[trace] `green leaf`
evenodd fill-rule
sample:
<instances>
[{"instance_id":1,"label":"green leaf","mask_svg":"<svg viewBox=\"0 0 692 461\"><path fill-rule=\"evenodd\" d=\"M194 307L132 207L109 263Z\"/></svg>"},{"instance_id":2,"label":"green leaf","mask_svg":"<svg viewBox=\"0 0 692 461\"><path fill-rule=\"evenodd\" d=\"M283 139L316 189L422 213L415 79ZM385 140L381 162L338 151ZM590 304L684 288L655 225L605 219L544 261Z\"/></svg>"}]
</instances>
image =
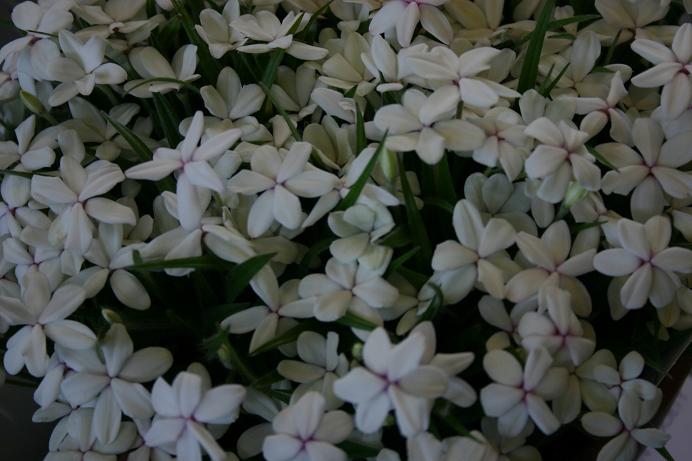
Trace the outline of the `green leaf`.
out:
<instances>
[{"instance_id":1,"label":"green leaf","mask_svg":"<svg viewBox=\"0 0 692 461\"><path fill-rule=\"evenodd\" d=\"M398 159L400 180L404 197L407 221L407 225L411 235L412 240L421 247L421 251L416 255L420 265L428 267L429 262L432 254L430 242L420 211L419 211L404 168L403 159L399 154Z\"/></svg>"},{"instance_id":2,"label":"green leaf","mask_svg":"<svg viewBox=\"0 0 692 461\"><path fill-rule=\"evenodd\" d=\"M451 214L453 214L454 206L449 202L445 200L435 197L428 197L423 200L425 205L433 206Z\"/></svg>"},{"instance_id":3,"label":"green leaf","mask_svg":"<svg viewBox=\"0 0 692 461\"><path fill-rule=\"evenodd\" d=\"M614 38L611 45L609 47L605 57L603 63L604 66L609 64L612 60L612 58L614 55L615 49L617 48L618 44L622 31L622 29L619 29Z\"/></svg>"},{"instance_id":4,"label":"green leaf","mask_svg":"<svg viewBox=\"0 0 692 461\"><path fill-rule=\"evenodd\" d=\"M356 104L356 152L361 152L367 145L364 123L363 113L359 110Z\"/></svg>"},{"instance_id":5,"label":"green leaf","mask_svg":"<svg viewBox=\"0 0 692 461\"><path fill-rule=\"evenodd\" d=\"M428 307L425 311L421 317L421 321L432 320L436 316L443 304L443 295L441 289L436 285L432 283L427 284L436 292Z\"/></svg>"},{"instance_id":6,"label":"green leaf","mask_svg":"<svg viewBox=\"0 0 692 461\"><path fill-rule=\"evenodd\" d=\"M105 112L101 112L103 116L115 129L128 143L143 162L151 160L153 156L152 152L146 144L132 131L112 118Z\"/></svg>"},{"instance_id":7,"label":"green leaf","mask_svg":"<svg viewBox=\"0 0 692 461\"><path fill-rule=\"evenodd\" d=\"M346 197L344 197L336 208L336 210L344 210L355 204L363 189L367 183L377 163L378 159L385 148L385 143L387 138L388 132L385 132L383 138L363 171L357 180L351 187Z\"/></svg>"},{"instance_id":8,"label":"green leaf","mask_svg":"<svg viewBox=\"0 0 692 461\"><path fill-rule=\"evenodd\" d=\"M369 330L370 331L375 329L378 326L368 320L354 314L348 311L347 313L335 322L342 325L359 329Z\"/></svg>"},{"instance_id":9,"label":"green leaf","mask_svg":"<svg viewBox=\"0 0 692 461\"><path fill-rule=\"evenodd\" d=\"M235 265L219 258L207 255L207 256L192 257L175 259L160 261L146 262L136 263L130 266L123 268L127 270L140 271L161 271L166 269L181 268L188 268L201 270L204 269L219 269L231 267Z\"/></svg>"},{"instance_id":10,"label":"green leaf","mask_svg":"<svg viewBox=\"0 0 692 461\"><path fill-rule=\"evenodd\" d=\"M555 0L546 0L537 20L534 30L531 35L520 74L517 90L520 94L528 90L534 88L538 74L538 66L540 59L546 33L547 33L555 4Z\"/></svg>"},{"instance_id":11,"label":"green leaf","mask_svg":"<svg viewBox=\"0 0 692 461\"><path fill-rule=\"evenodd\" d=\"M595 148L587 146L587 148L590 154L594 156L599 162L613 170L618 171L620 171L615 167L602 153L598 152Z\"/></svg>"},{"instance_id":12,"label":"green leaf","mask_svg":"<svg viewBox=\"0 0 692 461\"><path fill-rule=\"evenodd\" d=\"M165 96L159 93L154 93L153 96L154 105L156 110L156 117L167 140L169 147L174 148L177 146L181 139L178 128L177 118L175 112Z\"/></svg>"},{"instance_id":13,"label":"green leaf","mask_svg":"<svg viewBox=\"0 0 692 461\"><path fill-rule=\"evenodd\" d=\"M582 15L578 15L570 17L552 21L550 22L549 27L550 30L555 30L574 23L579 23L597 20L601 18L601 15L595 14L586 14Z\"/></svg>"},{"instance_id":14,"label":"green leaf","mask_svg":"<svg viewBox=\"0 0 692 461\"><path fill-rule=\"evenodd\" d=\"M299 264L299 273L303 275L303 276L308 274L310 270L310 267L314 259L329 248L334 239L333 236L325 239L321 240L314 244L310 246L308 250L303 257Z\"/></svg>"},{"instance_id":15,"label":"green leaf","mask_svg":"<svg viewBox=\"0 0 692 461\"><path fill-rule=\"evenodd\" d=\"M179 16L181 23L190 42L197 47L197 54L199 62L200 72L206 81L210 83L214 83L221 69L220 63L211 57L208 50L208 46L198 35L194 27L194 22L191 17L185 6L186 2L179 0L171 0Z\"/></svg>"},{"instance_id":16,"label":"green leaf","mask_svg":"<svg viewBox=\"0 0 692 461\"><path fill-rule=\"evenodd\" d=\"M337 445L340 448L347 453L350 459L373 458L377 456L379 452L378 448L369 446L349 440L346 440Z\"/></svg>"},{"instance_id":17,"label":"green leaf","mask_svg":"<svg viewBox=\"0 0 692 461\"><path fill-rule=\"evenodd\" d=\"M274 253L255 256L232 268L228 274L230 281L226 287L226 294L228 302L233 302L242 292L259 271L276 255Z\"/></svg>"},{"instance_id":18,"label":"green leaf","mask_svg":"<svg viewBox=\"0 0 692 461\"><path fill-rule=\"evenodd\" d=\"M272 54L269 62L263 73L262 82L267 88L270 88L274 82L277 70L286 52L285 49L276 49ZM296 18L286 35L294 35L299 26L305 13L300 13Z\"/></svg>"},{"instance_id":19,"label":"green leaf","mask_svg":"<svg viewBox=\"0 0 692 461\"><path fill-rule=\"evenodd\" d=\"M547 77L543 86L539 89L539 93L545 97L548 97L559 81L562 78L570 64L568 61L554 79L550 80ZM548 74L551 75L552 71Z\"/></svg>"},{"instance_id":20,"label":"green leaf","mask_svg":"<svg viewBox=\"0 0 692 461\"><path fill-rule=\"evenodd\" d=\"M30 179L37 173L24 172L20 171L2 169L1 171L0 169L0 175L7 176L17 176Z\"/></svg>"},{"instance_id":21,"label":"green leaf","mask_svg":"<svg viewBox=\"0 0 692 461\"><path fill-rule=\"evenodd\" d=\"M270 340L251 353L250 356L254 356L277 348L282 345L294 342L303 331L306 331L316 326L316 322L308 321L304 321Z\"/></svg>"},{"instance_id":22,"label":"green leaf","mask_svg":"<svg viewBox=\"0 0 692 461\"><path fill-rule=\"evenodd\" d=\"M135 89L150 83L162 82L175 83L180 85L185 88L189 89L194 92L198 94L200 93L200 90L196 87L187 82L178 79L167 77L155 77L153 78L145 79L128 89L128 91L124 94L129 94Z\"/></svg>"},{"instance_id":23,"label":"green leaf","mask_svg":"<svg viewBox=\"0 0 692 461\"><path fill-rule=\"evenodd\" d=\"M419 251L420 251L420 246L415 246L391 262L386 272L385 279L389 275L393 274Z\"/></svg>"},{"instance_id":24,"label":"green leaf","mask_svg":"<svg viewBox=\"0 0 692 461\"><path fill-rule=\"evenodd\" d=\"M661 447L656 449L656 450L660 455L663 458L667 461L675 461L675 459L665 447Z\"/></svg>"},{"instance_id":25,"label":"green leaf","mask_svg":"<svg viewBox=\"0 0 692 461\"><path fill-rule=\"evenodd\" d=\"M334 0L329 0L316 11L312 13L306 25L300 33L301 37L299 38L305 38L304 35L308 34L310 29L315 23L318 19L329 7Z\"/></svg>"},{"instance_id":26,"label":"green leaf","mask_svg":"<svg viewBox=\"0 0 692 461\"><path fill-rule=\"evenodd\" d=\"M433 166L433 175L435 186L437 196L449 202L453 203L457 203L457 196L452 176L450 171L447 157L443 156L441 160Z\"/></svg>"}]
</instances>

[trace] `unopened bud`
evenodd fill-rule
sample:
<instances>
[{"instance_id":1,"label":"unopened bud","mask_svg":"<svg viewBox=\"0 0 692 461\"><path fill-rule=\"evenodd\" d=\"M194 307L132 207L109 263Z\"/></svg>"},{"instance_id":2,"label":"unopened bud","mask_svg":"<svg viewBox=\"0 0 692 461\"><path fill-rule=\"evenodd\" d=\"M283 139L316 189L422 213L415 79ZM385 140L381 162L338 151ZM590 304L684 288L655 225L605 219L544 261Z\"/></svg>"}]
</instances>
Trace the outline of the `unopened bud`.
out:
<instances>
[{"instance_id":1,"label":"unopened bud","mask_svg":"<svg viewBox=\"0 0 692 461\"><path fill-rule=\"evenodd\" d=\"M387 148L383 148L379 160L380 166L384 175L389 182L393 182L397 176L398 172L396 153L391 151Z\"/></svg>"},{"instance_id":2,"label":"unopened bud","mask_svg":"<svg viewBox=\"0 0 692 461\"><path fill-rule=\"evenodd\" d=\"M45 108L39 99L35 96L27 91L21 90L20 93L20 98L26 108L30 110L33 114L34 113L38 115L45 113Z\"/></svg>"},{"instance_id":3,"label":"unopened bud","mask_svg":"<svg viewBox=\"0 0 692 461\"><path fill-rule=\"evenodd\" d=\"M123 321L120 315L111 309L107 308L103 308L101 311L102 317L110 324L119 323L123 323Z\"/></svg>"},{"instance_id":4,"label":"unopened bud","mask_svg":"<svg viewBox=\"0 0 692 461\"><path fill-rule=\"evenodd\" d=\"M571 208L575 204L581 200L586 196L588 192L580 183L576 182L572 182L569 186L567 191L563 202L563 206L567 209Z\"/></svg>"}]
</instances>

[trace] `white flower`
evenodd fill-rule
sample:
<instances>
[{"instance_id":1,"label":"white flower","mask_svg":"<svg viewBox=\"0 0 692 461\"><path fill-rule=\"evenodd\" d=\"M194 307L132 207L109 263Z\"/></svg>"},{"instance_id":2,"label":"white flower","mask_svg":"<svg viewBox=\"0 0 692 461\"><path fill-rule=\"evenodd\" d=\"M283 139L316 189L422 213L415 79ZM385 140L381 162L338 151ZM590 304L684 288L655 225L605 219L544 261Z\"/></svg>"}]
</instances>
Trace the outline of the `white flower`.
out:
<instances>
[{"instance_id":1,"label":"white flower","mask_svg":"<svg viewBox=\"0 0 692 461\"><path fill-rule=\"evenodd\" d=\"M379 35L388 32L392 29L396 29L396 34L399 45L406 48L410 45L414 32L419 20L425 30L444 43L448 44L452 40L453 32L449 20L438 7L443 5L448 0L424 0L409 2L402 0L387 0L373 17L369 27L370 33Z\"/></svg>"},{"instance_id":2,"label":"white flower","mask_svg":"<svg viewBox=\"0 0 692 461\"><path fill-rule=\"evenodd\" d=\"M583 395L587 404L592 411L601 411L611 413L615 412L619 400L623 393L629 393L643 400L650 400L655 399L658 391L654 384L640 377L644 370L645 364L644 358L637 351L631 351L623 357L618 365L611 351L601 350L576 370L580 378L590 380L588 392L590 399L586 400L587 394Z\"/></svg>"},{"instance_id":3,"label":"white flower","mask_svg":"<svg viewBox=\"0 0 692 461\"><path fill-rule=\"evenodd\" d=\"M92 242L94 226L90 219L111 224L135 224L136 220L133 210L110 199L99 196L108 192L117 184L124 180L124 175L116 164L103 160L92 162L85 168L71 157L63 156L60 163L60 177L33 175L31 185L32 197L41 203L48 205L58 216L51 225L48 236L51 243L57 246L64 245L65 249L73 251L81 255L87 251Z\"/></svg>"},{"instance_id":4,"label":"white flower","mask_svg":"<svg viewBox=\"0 0 692 461\"><path fill-rule=\"evenodd\" d=\"M386 148L398 151L415 151L423 161L433 165L442 159L445 149L454 150L471 150L480 146L485 136L482 130L469 122L454 118L457 108L456 89L450 86L444 86L428 96L416 89L407 90L402 99L402 104L387 105L379 109L375 115L374 122L378 129L389 134L386 140Z\"/></svg>"},{"instance_id":5,"label":"white flower","mask_svg":"<svg viewBox=\"0 0 692 461\"><path fill-rule=\"evenodd\" d=\"M221 326L228 329L232 334L239 334L254 331L249 346L250 354L280 333L293 327L297 323L288 317L306 312L311 313L312 309L312 303L299 297L298 290L299 280L293 279L284 283L280 288L273 283L270 290L265 290L259 294L268 302L267 306L260 305L248 308L229 316L221 322Z\"/></svg>"},{"instance_id":6,"label":"white flower","mask_svg":"<svg viewBox=\"0 0 692 461\"><path fill-rule=\"evenodd\" d=\"M688 148L692 143L692 131L682 132L663 143L663 132L660 126L655 120L648 118L635 119L632 129L632 137L639 154L627 145L615 143L600 144L596 149L604 155L617 169L607 172L603 179L603 192L630 195L630 208L634 219L641 222L661 213L667 202L664 192L674 198L683 199L692 196L692 174L678 169L692 160L692 150Z\"/></svg>"},{"instance_id":7,"label":"white flower","mask_svg":"<svg viewBox=\"0 0 692 461\"><path fill-rule=\"evenodd\" d=\"M334 392L340 398L356 405L356 428L365 433L373 433L381 427L389 411L394 408L399 429L402 435L409 437L427 429L429 423L431 400L444 394L447 386L447 375L435 366L420 364L426 350L425 337L420 333L413 333L397 345L393 347L384 328L377 328L369 336L363 349L364 367L353 368L347 375L335 381Z\"/></svg>"},{"instance_id":8,"label":"white flower","mask_svg":"<svg viewBox=\"0 0 692 461\"><path fill-rule=\"evenodd\" d=\"M605 88L605 91L597 96L593 95L578 97L574 99L576 106L576 114L586 114L580 125L583 131L587 131L591 137L596 136L610 120L611 125L609 135L615 140L621 142L626 143L631 139L632 124L629 116L616 106L628 94L624 84L621 71L617 70L611 79L609 87Z\"/></svg>"},{"instance_id":9,"label":"white flower","mask_svg":"<svg viewBox=\"0 0 692 461\"><path fill-rule=\"evenodd\" d=\"M331 55L322 63L319 80L329 86L341 89L346 91L355 86L355 95L364 96L371 92L375 85L372 81L374 76L364 62L361 57L368 51L370 45L366 39L358 33L353 32L348 34L342 39L337 39L330 41Z\"/></svg>"},{"instance_id":10,"label":"white flower","mask_svg":"<svg viewBox=\"0 0 692 461\"><path fill-rule=\"evenodd\" d=\"M200 25L195 25L195 29L201 38L206 42L209 47L209 51L213 58L219 59L228 52L233 50L244 43L243 37L239 30L230 27L231 23L240 16L240 3L236 0L227 1L221 13L213 9L209 8L202 10L199 17L200 21Z\"/></svg>"},{"instance_id":11,"label":"white flower","mask_svg":"<svg viewBox=\"0 0 692 461\"><path fill-rule=\"evenodd\" d=\"M123 68L114 63L103 63L107 43L101 36L94 36L84 44L71 32L63 30L59 34L59 43L65 57L59 57L44 65L51 80L63 82L56 87L50 97L49 102L50 106L58 106L68 101L79 94L86 96L91 94L96 84L118 84L124 82L127 78L127 73Z\"/></svg>"},{"instance_id":12,"label":"white flower","mask_svg":"<svg viewBox=\"0 0 692 461\"><path fill-rule=\"evenodd\" d=\"M488 176L478 172L468 176L464 184L464 197L474 204L481 214L484 220L492 218L504 219L510 223L517 232L523 231L532 235L537 235L536 223L527 213L531 207L531 199L526 195L526 182L512 183L505 174L499 173Z\"/></svg>"},{"instance_id":13,"label":"white flower","mask_svg":"<svg viewBox=\"0 0 692 461\"><path fill-rule=\"evenodd\" d=\"M140 419L150 418L153 413L149 393L141 383L151 381L159 377L169 369L173 361L173 356L168 350L158 347L149 347L133 352L133 343L122 324L113 324L99 344L100 354L103 358L101 363L95 351L89 357L84 368L69 374L63 380L61 386L62 393L70 404L76 407L95 400L93 432L97 439L103 443L112 443L118 435L121 425L122 413L133 418Z\"/></svg>"},{"instance_id":14,"label":"white flower","mask_svg":"<svg viewBox=\"0 0 692 461\"><path fill-rule=\"evenodd\" d=\"M58 0L56 1L40 1L36 3L29 1L25 1L18 4L12 9L11 18L12 22L17 29L28 32L25 36L12 40L0 48L0 64L11 54L17 53L30 46L38 37L42 37L46 34L55 34L68 28L72 24L73 16L69 11L73 2L69 0Z\"/></svg>"},{"instance_id":15,"label":"white flower","mask_svg":"<svg viewBox=\"0 0 692 461\"><path fill-rule=\"evenodd\" d=\"M551 367L553 360L548 351L541 347L537 347L529 352L523 370L518 360L508 352L501 350L490 351L484 356L483 365L485 370L494 382L481 390L480 400L486 415L498 418L498 429L500 434L511 437L519 435L530 419L546 434L551 434L559 428L560 423L545 402L559 397L565 390L568 374L565 368Z\"/></svg>"},{"instance_id":16,"label":"white flower","mask_svg":"<svg viewBox=\"0 0 692 461\"><path fill-rule=\"evenodd\" d=\"M347 461L347 453L333 445L343 442L350 434L353 428L352 417L343 411L329 411L325 413L325 398L317 392L308 392L295 403L284 409L275 416L272 425L274 433L265 438L263 444L263 455L267 461Z\"/></svg>"},{"instance_id":17,"label":"white flower","mask_svg":"<svg viewBox=\"0 0 692 461\"><path fill-rule=\"evenodd\" d=\"M241 130L237 129L230 129L206 139L200 143L204 130L204 119L202 111L197 111L188 129L184 140L175 148L160 147L155 151L153 160L133 166L126 171L126 177L133 179L144 179L156 181L165 177L174 172L179 172L177 179L176 190L178 209L178 217L183 228L190 229L197 227L206 209L204 196L209 196L209 189L222 194L224 190L224 185L218 175L209 163L217 159L224 153L240 138Z\"/></svg>"},{"instance_id":18,"label":"white flower","mask_svg":"<svg viewBox=\"0 0 692 461\"><path fill-rule=\"evenodd\" d=\"M631 45L632 50L653 64L655 66L632 78L632 83L642 88L655 88L663 86L661 97L661 107L667 119L674 119L681 115L692 103L692 34L692 24L686 23L679 27L675 35L670 49L657 41L648 39L637 39Z\"/></svg>"},{"instance_id":19,"label":"white flower","mask_svg":"<svg viewBox=\"0 0 692 461\"><path fill-rule=\"evenodd\" d=\"M406 63L414 74L425 79L444 82L457 90L455 96L448 93L454 102L446 102L447 105L455 105L460 100L469 105L481 108L488 108L496 104L500 97L514 98L519 96L519 93L493 81L478 76L478 74L490 69L490 61L501 53L501 51L490 47L480 47L465 52L459 56L449 48L438 46L427 52L414 54L407 56Z\"/></svg>"},{"instance_id":20,"label":"white flower","mask_svg":"<svg viewBox=\"0 0 692 461\"><path fill-rule=\"evenodd\" d=\"M681 284L676 272L687 273L692 272L692 250L679 247L668 248L671 236L671 224L668 218L661 216L654 216L643 224L622 218L617 223L617 232L620 248L607 249L597 254L593 262L595 269L604 274L615 277L629 276L619 292L621 303L628 309L639 309L648 301L657 308L663 307L673 300L676 287Z\"/></svg>"},{"instance_id":21,"label":"white flower","mask_svg":"<svg viewBox=\"0 0 692 461\"><path fill-rule=\"evenodd\" d=\"M317 168L308 163L312 148L310 144L303 142L295 142L287 153L267 145L257 148L252 154L250 170L241 170L229 181L228 186L232 192L247 194L261 193L253 204L248 217L248 234L252 237L259 237L269 229L275 220L288 229L296 229L301 225L303 218L302 208L298 197L318 197L333 189L338 179L333 175Z\"/></svg>"},{"instance_id":22,"label":"white flower","mask_svg":"<svg viewBox=\"0 0 692 461\"><path fill-rule=\"evenodd\" d=\"M508 261L511 265L511 260L504 250L514 244L515 229L504 219L492 218L485 225L480 214L473 204L467 200L461 200L456 204L453 214L453 225L458 241L448 240L436 246L431 265L435 272L430 281L439 285L444 295L446 303L454 304L462 300L478 281L481 288L497 298L503 298L505 276L503 269Z\"/></svg>"},{"instance_id":23,"label":"white flower","mask_svg":"<svg viewBox=\"0 0 692 461\"><path fill-rule=\"evenodd\" d=\"M0 141L0 168L5 169L17 162L25 169L31 171L51 166L55 159L55 154L52 148L55 146L55 130L45 130L35 135L36 123L36 115L31 115L18 126L15 130L17 142L11 141Z\"/></svg>"},{"instance_id":24,"label":"white flower","mask_svg":"<svg viewBox=\"0 0 692 461\"><path fill-rule=\"evenodd\" d=\"M258 42L253 44L245 44L237 48L240 52L257 54L269 52L276 49L283 49L288 54L298 59L305 61L321 60L329 53L326 49L309 45L294 40L294 34L299 32L307 25L310 15L302 13L298 16L291 10L281 21L270 11L262 10L253 15L247 14L239 17L231 22L231 28L239 32L246 38ZM289 34L290 30L295 27L296 21L300 21L295 31Z\"/></svg>"},{"instance_id":25,"label":"white flower","mask_svg":"<svg viewBox=\"0 0 692 461\"><path fill-rule=\"evenodd\" d=\"M197 47L193 45L183 45L175 54L171 64L166 60L157 49L150 47L139 47L132 50L128 57L133 68L143 78L128 81L124 86L126 92L140 98L147 98L152 97L152 93L165 93L179 90L183 85L172 80L176 80L187 83L197 79L201 76L195 73L197 65ZM158 81L157 79L170 80L168 81Z\"/></svg>"},{"instance_id":26,"label":"white flower","mask_svg":"<svg viewBox=\"0 0 692 461\"><path fill-rule=\"evenodd\" d=\"M126 37L125 45L134 44L147 39L152 31L158 24L163 22L163 16L155 15L148 19L141 14L146 5L146 0L106 0L103 6L95 5L84 5L76 4L72 10L82 19L92 26L80 30L78 35L90 37L96 35L106 38L114 34L122 34ZM117 39L110 43L118 43Z\"/></svg>"},{"instance_id":27,"label":"white flower","mask_svg":"<svg viewBox=\"0 0 692 461\"><path fill-rule=\"evenodd\" d=\"M222 119L229 119L234 121L246 117L255 113L260 110L265 97L264 93L258 85L254 84L242 85L240 79L235 71L229 67L224 67L219 74L216 87L209 85L202 87L200 91L206 108L213 115Z\"/></svg>"},{"instance_id":28,"label":"white flower","mask_svg":"<svg viewBox=\"0 0 692 461\"><path fill-rule=\"evenodd\" d=\"M316 273L310 274L302 279L299 288L300 295L304 298L311 298L314 302L314 317L323 322L333 322L344 316L349 311L371 317L373 308L392 307L399 297L398 290L380 276L388 264L382 264L382 269L375 271L354 261L346 264L338 262L334 257L327 261L325 268L325 274Z\"/></svg>"},{"instance_id":29,"label":"white flower","mask_svg":"<svg viewBox=\"0 0 692 461\"><path fill-rule=\"evenodd\" d=\"M192 461L201 460L201 447L215 461L226 461L227 454L218 444L207 428L206 424L229 424L237 418L240 404L245 397L246 391L241 385L227 384L212 388L205 370L203 375L190 371L179 372L171 386L159 377L152 388L152 403L157 416L144 437L147 445L151 447L160 447L179 458Z\"/></svg>"},{"instance_id":30,"label":"white flower","mask_svg":"<svg viewBox=\"0 0 692 461\"><path fill-rule=\"evenodd\" d=\"M361 264L365 264L372 269L377 270L384 261L388 261L389 248L377 245L377 241L391 231L395 225L393 218L386 206L377 201L361 196L358 203L343 211L331 212L328 219L329 228L340 238L330 244L330 251L336 259L343 263L350 263L356 260Z\"/></svg>"},{"instance_id":31,"label":"white flower","mask_svg":"<svg viewBox=\"0 0 692 461\"><path fill-rule=\"evenodd\" d=\"M556 365L572 364L578 366L592 355L595 348L595 341L585 336L584 329L571 308L569 292L553 286L544 287L545 294L539 297L540 301L544 301L547 306L540 306L545 313L528 312L522 316L518 326L518 333L522 338L521 343L524 348L530 350L536 347L543 347L553 355Z\"/></svg>"},{"instance_id":32,"label":"white flower","mask_svg":"<svg viewBox=\"0 0 692 461\"><path fill-rule=\"evenodd\" d=\"M30 192L31 188L31 183L30 179L17 176L6 175L2 180L0 187L0 194L3 200L0 204L0 234L5 235L9 235L15 238L19 238L21 231L26 227L32 227L38 229L48 229L51 223L51 219L40 211L29 206L31 196Z\"/></svg>"},{"instance_id":33,"label":"white flower","mask_svg":"<svg viewBox=\"0 0 692 461\"><path fill-rule=\"evenodd\" d=\"M572 307L578 315L587 316L591 311L591 301L590 296L584 285L576 277L580 276L593 270L593 258L596 253L595 242L591 248L587 242L586 246L577 240L572 245L569 229L565 221L559 221L550 225L540 238L521 232L516 237L516 242L524 258L537 267L530 267L518 273L509 280L505 288L505 294L508 299L514 302L524 301L538 293L541 287L552 285L565 289L570 292L572 300Z\"/></svg>"},{"instance_id":34,"label":"white flower","mask_svg":"<svg viewBox=\"0 0 692 461\"><path fill-rule=\"evenodd\" d=\"M389 42L379 35L372 37L368 51L361 53L360 57L364 66L369 70L370 74L377 77L378 84L375 89L380 92L397 91L403 89L404 85L400 81L402 77L401 73L402 69L399 64L401 56L405 54L405 49L398 54L393 50Z\"/></svg>"},{"instance_id":35,"label":"white flower","mask_svg":"<svg viewBox=\"0 0 692 461\"><path fill-rule=\"evenodd\" d=\"M435 353L437 341L436 334L433 324L429 321L424 321L411 330L411 334L418 332L424 335L425 339L425 352L421 360L421 364L430 365L436 367L445 373L448 377L447 387L443 397L456 405L465 408L469 407L476 402L477 396L475 389L464 380L456 375L467 369L472 363L474 359L474 354L470 352L444 353Z\"/></svg>"},{"instance_id":36,"label":"white flower","mask_svg":"<svg viewBox=\"0 0 692 461\"><path fill-rule=\"evenodd\" d=\"M477 162L487 166L494 167L499 163L510 180L514 180L521 173L525 158L528 152L527 145L527 139L521 117L514 111L504 108L499 108L488 111L483 118L469 118L470 121L480 127L485 133L485 139L481 145L473 149L472 158Z\"/></svg>"},{"instance_id":37,"label":"white flower","mask_svg":"<svg viewBox=\"0 0 692 461\"><path fill-rule=\"evenodd\" d=\"M66 318L76 311L85 299L84 289L75 285L63 285L52 294L47 277L38 271L30 271L23 277L21 299L0 295L0 313L9 320L10 324L23 326L10 339L7 344L8 349L4 356L4 366L8 373L17 374L25 365L30 375L39 377L45 374L49 358L47 352L46 336L62 346L74 349L87 349L95 343L96 336L88 327L80 323Z\"/></svg>"},{"instance_id":38,"label":"white flower","mask_svg":"<svg viewBox=\"0 0 692 461\"><path fill-rule=\"evenodd\" d=\"M589 433L601 437L614 437L603 446L598 455L598 461L613 461L617 460L628 461L634 460L638 453L638 444L653 448L662 448L669 439L669 435L658 429L643 427L654 417L661 403L662 393L659 391L655 399L643 401L628 393L623 394L618 403L618 417L602 412L591 412L584 415L581 420L583 428Z\"/></svg>"},{"instance_id":39,"label":"white flower","mask_svg":"<svg viewBox=\"0 0 692 461\"><path fill-rule=\"evenodd\" d=\"M588 153L584 143L589 137L587 133L574 128L564 121L560 121L558 125L547 118L543 117L534 121L526 127L525 133L534 138L539 142L525 162L525 169L528 177L542 179L537 192L538 197L550 203L556 203L564 199L570 181L575 180L587 190L594 191L599 190L601 180L600 171L592 155Z\"/></svg>"},{"instance_id":40,"label":"white flower","mask_svg":"<svg viewBox=\"0 0 692 461\"><path fill-rule=\"evenodd\" d=\"M85 459L94 460L112 460L125 453L131 448L137 436L137 430L135 424L131 422L126 422L122 424L116 437L112 442L104 443L97 440L93 428L93 424L97 417L94 410L90 408L80 408L75 410L68 416L62 419L55 427L52 432L49 444L50 451L44 459L48 461L77 460Z\"/></svg>"},{"instance_id":41,"label":"white flower","mask_svg":"<svg viewBox=\"0 0 692 461\"><path fill-rule=\"evenodd\" d=\"M282 376L292 381L300 383L292 395L292 400L298 399L310 391L320 392L325 399L327 409L336 409L343 403L334 395L333 382L339 377L345 374L348 369L348 363L344 354L338 354L339 335L331 330L325 337L312 331L306 331L299 335L296 343L298 356L303 361L293 360L282 360L277 367L277 372Z\"/></svg>"}]
</instances>

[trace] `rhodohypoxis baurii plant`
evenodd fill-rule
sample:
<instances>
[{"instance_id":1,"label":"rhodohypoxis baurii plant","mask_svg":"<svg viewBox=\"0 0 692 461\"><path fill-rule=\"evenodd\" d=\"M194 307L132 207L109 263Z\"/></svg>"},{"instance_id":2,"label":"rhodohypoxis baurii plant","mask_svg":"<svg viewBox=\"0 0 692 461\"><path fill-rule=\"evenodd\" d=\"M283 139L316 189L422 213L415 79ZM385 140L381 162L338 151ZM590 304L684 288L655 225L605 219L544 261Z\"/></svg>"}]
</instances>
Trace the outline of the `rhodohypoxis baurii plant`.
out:
<instances>
[{"instance_id":1,"label":"rhodohypoxis baurii plant","mask_svg":"<svg viewBox=\"0 0 692 461\"><path fill-rule=\"evenodd\" d=\"M689 340L692 323L692 27L684 21L691 2L666 0L528 1L475 0L373 1L349 0L190 0L42 0L20 2L7 15L16 35L0 51L0 382L36 387L34 422L55 424L46 460L166 461L171 460L370 461L547 460L574 453L574 459L633 461L642 445L670 459L658 412L675 396L657 388Z\"/></svg>"}]
</instances>

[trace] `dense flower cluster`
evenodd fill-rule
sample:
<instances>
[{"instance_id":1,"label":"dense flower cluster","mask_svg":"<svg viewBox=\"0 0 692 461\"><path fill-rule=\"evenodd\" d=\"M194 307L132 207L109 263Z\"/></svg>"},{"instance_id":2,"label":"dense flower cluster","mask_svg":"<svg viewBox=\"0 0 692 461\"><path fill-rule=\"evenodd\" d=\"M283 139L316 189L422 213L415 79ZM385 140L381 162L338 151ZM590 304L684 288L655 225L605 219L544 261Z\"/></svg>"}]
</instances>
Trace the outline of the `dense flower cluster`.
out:
<instances>
[{"instance_id":1,"label":"dense flower cluster","mask_svg":"<svg viewBox=\"0 0 692 461\"><path fill-rule=\"evenodd\" d=\"M593 2L470 0L223 0L39 0L19 3L10 15L20 37L0 47L0 331L5 379L35 384L36 422L56 422L46 459L225 461L261 457L270 461L539 460L561 427L579 425L591 436L608 438L597 460L633 460L640 445L662 449L669 437L653 426L663 397L655 371L668 371L659 350L673 349L692 322L692 24L679 21L692 4L667 0L597 0Z\"/></svg>"}]
</instances>

